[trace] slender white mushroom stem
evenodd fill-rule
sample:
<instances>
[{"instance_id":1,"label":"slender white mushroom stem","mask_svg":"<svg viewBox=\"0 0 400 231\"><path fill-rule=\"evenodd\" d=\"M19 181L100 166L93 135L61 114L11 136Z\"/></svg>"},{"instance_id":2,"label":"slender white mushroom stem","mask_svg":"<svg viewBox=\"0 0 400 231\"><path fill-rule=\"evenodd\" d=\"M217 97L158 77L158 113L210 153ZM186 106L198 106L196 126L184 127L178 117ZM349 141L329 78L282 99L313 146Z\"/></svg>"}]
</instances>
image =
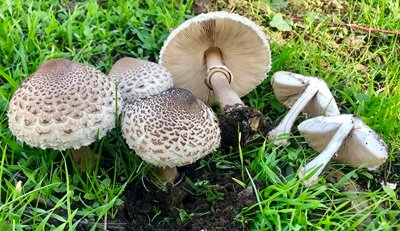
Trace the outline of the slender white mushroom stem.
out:
<instances>
[{"instance_id":1,"label":"slender white mushroom stem","mask_svg":"<svg viewBox=\"0 0 400 231\"><path fill-rule=\"evenodd\" d=\"M155 170L156 175L159 179L161 181L164 183L173 183L177 176L178 176L178 172L176 167L156 167Z\"/></svg>"},{"instance_id":2,"label":"slender white mushroom stem","mask_svg":"<svg viewBox=\"0 0 400 231\"><path fill-rule=\"evenodd\" d=\"M290 133L291 129L293 126L296 119L305 107L316 94L318 91L318 87L311 83L307 87L303 93L298 100L294 103L292 107L282 120L277 127L270 131L268 135L268 139L271 140L276 138L280 135L282 134L286 134ZM279 139L281 140L277 140L273 143L276 145L284 145L288 143L288 139Z\"/></svg>"},{"instance_id":3,"label":"slender white mushroom stem","mask_svg":"<svg viewBox=\"0 0 400 231\"><path fill-rule=\"evenodd\" d=\"M337 152L348 135L354 127L352 120L348 120L343 122L338 129L332 139L323 151L315 158L310 162L306 164L306 166L301 168L299 174L300 178L304 178L311 172L318 168L314 175L306 181L305 180L305 185L308 186L318 179L318 177L332 157Z\"/></svg>"},{"instance_id":4,"label":"slender white mushroom stem","mask_svg":"<svg viewBox=\"0 0 400 231\"><path fill-rule=\"evenodd\" d=\"M244 106L244 104L238 95L232 89L226 75L224 74L224 70L219 71L214 71L208 80L212 87L213 91L221 106L223 108L228 105L240 104ZM211 68L223 66L222 58L220 50L217 48L209 48L206 52L205 56L206 60L207 67L210 71Z\"/></svg>"}]
</instances>

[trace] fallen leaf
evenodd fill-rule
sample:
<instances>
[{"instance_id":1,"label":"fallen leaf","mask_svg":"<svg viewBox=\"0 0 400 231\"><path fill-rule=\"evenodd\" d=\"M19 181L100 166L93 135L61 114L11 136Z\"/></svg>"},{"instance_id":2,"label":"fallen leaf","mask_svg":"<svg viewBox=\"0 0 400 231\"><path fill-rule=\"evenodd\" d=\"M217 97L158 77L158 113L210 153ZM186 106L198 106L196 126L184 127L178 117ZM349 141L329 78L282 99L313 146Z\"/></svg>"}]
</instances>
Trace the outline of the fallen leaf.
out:
<instances>
[{"instance_id":1,"label":"fallen leaf","mask_svg":"<svg viewBox=\"0 0 400 231\"><path fill-rule=\"evenodd\" d=\"M344 43L350 47L355 48L359 48L363 47L365 43L364 38L365 37L359 36L354 36L356 37L351 37L346 39Z\"/></svg>"},{"instance_id":2,"label":"fallen leaf","mask_svg":"<svg viewBox=\"0 0 400 231\"><path fill-rule=\"evenodd\" d=\"M366 73L368 71L368 67L364 65L360 64L357 64L356 66L356 70L359 72Z\"/></svg>"},{"instance_id":3,"label":"fallen leaf","mask_svg":"<svg viewBox=\"0 0 400 231\"><path fill-rule=\"evenodd\" d=\"M288 4L289 3L287 3L283 0L272 0L270 4L271 9L275 11L282 9L283 9L287 8Z\"/></svg>"},{"instance_id":4,"label":"fallen leaf","mask_svg":"<svg viewBox=\"0 0 400 231\"><path fill-rule=\"evenodd\" d=\"M280 31L291 31L291 26L287 20L283 19L283 15L279 13L275 14L269 24L270 24L271 27L275 27L276 28Z\"/></svg>"}]
</instances>

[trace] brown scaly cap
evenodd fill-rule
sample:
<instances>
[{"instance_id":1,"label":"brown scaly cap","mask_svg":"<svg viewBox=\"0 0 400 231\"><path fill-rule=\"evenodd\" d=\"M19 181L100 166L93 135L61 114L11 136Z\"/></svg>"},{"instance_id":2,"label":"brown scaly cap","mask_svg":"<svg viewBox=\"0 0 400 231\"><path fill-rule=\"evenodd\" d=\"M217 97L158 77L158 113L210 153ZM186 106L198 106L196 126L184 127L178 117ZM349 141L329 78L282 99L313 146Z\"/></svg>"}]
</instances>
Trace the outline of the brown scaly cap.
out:
<instances>
[{"instance_id":1,"label":"brown scaly cap","mask_svg":"<svg viewBox=\"0 0 400 231\"><path fill-rule=\"evenodd\" d=\"M167 89L172 87L172 77L168 70L156 63L128 57L126 57L117 61L113 66L109 74L109 77L118 82L118 88L124 103L131 103L137 99L157 94Z\"/></svg>"},{"instance_id":2,"label":"brown scaly cap","mask_svg":"<svg viewBox=\"0 0 400 231\"><path fill-rule=\"evenodd\" d=\"M145 161L158 167L177 167L186 165L194 162L215 150L220 145L220 131L217 119L212 110L187 90L176 88L171 88L161 93L161 94L138 100L125 106L122 113L121 118L122 135L130 147Z\"/></svg>"},{"instance_id":3,"label":"brown scaly cap","mask_svg":"<svg viewBox=\"0 0 400 231\"><path fill-rule=\"evenodd\" d=\"M95 141L98 133L98 138L105 136L106 132L115 126L116 104L116 91L114 82L101 72L91 67L84 65L65 59L53 59L43 63L38 70L29 77L15 92L10 102L8 113L8 121L11 132L19 139L31 146L43 148L50 148L58 150L64 150L70 148L78 148L82 146L86 146Z\"/></svg>"}]
</instances>

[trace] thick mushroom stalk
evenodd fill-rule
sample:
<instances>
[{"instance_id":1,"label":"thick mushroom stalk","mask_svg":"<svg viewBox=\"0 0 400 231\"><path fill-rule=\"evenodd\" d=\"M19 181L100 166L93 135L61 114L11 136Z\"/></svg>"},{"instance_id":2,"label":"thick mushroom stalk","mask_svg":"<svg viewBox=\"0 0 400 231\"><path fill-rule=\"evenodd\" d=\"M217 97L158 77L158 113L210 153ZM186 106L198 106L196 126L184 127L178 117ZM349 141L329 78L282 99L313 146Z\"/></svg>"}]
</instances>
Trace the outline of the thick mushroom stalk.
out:
<instances>
[{"instance_id":1,"label":"thick mushroom stalk","mask_svg":"<svg viewBox=\"0 0 400 231\"><path fill-rule=\"evenodd\" d=\"M278 100L290 109L278 126L269 132L268 137L270 140L274 140L275 145L285 145L289 141L285 138L276 139L281 135L290 133L291 129L300 113L303 112L311 116L325 115L330 116L339 115L340 113L335 100L326 83L321 79L314 77L297 74L283 71L279 71L274 74L272 80L272 86L275 95Z\"/></svg>"},{"instance_id":2,"label":"thick mushroom stalk","mask_svg":"<svg viewBox=\"0 0 400 231\"><path fill-rule=\"evenodd\" d=\"M77 149L71 149L71 151L72 157L76 164L78 170L82 172L86 172L88 170L92 170L95 166L96 162L98 158L98 155L93 152L89 146L84 146Z\"/></svg>"},{"instance_id":3,"label":"thick mushroom stalk","mask_svg":"<svg viewBox=\"0 0 400 231\"><path fill-rule=\"evenodd\" d=\"M256 110L246 106L234 90L230 86L233 76L229 69L224 65L220 49L215 47L211 47L205 52L205 56L207 68L207 76L205 80L206 84L213 92L223 111L220 120L220 125L222 132L221 137L225 145L229 144L236 147L239 143L237 132L238 126L242 135L241 143L242 145L255 138L255 132L260 131L267 130L262 117L262 113Z\"/></svg>"},{"instance_id":4,"label":"thick mushroom stalk","mask_svg":"<svg viewBox=\"0 0 400 231\"><path fill-rule=\"evenodd\" d=\"M305 181L305 185L308 186L318 179L318 177L321 173L327 164L332 158L337 151L339 150L343 143L346 138L354 126L352 121L344 121L340 126L331 140L323 151L315 158L310 162L306 164L306 166L301 168L299 174L301 178L305 178L309 174L315 170L314 174L310 178Z\"/></svg>"},{"instance_id":5,"label":"thick mushroom stalk","mask_svg":"<svg viewBox=\"0 0 400 231\"><path fill-rule=\"evenodd\" d=\"M213 91L222 108L224 108L229 105L236 105L234 104L245 105L235 91L233 91L230 85L232 78L232 74L228 69L223 63L221 55L221 51L217 48L211 48L206 51L205 58L206 56L207 71L207 76L206 83Z\"/></svg>"},{"instance_id":6,"label":"thick mushroom stalk","mask_svg":"<svg viewBox=\"0 0 400 231\"><path fill-rule=\"evenodd\" d=\"M174 183L177 177L179 176L178 171L176 167L170 167L166 166L168 167L155 167L155 174L159 180L165 184L170 183Z\"/></svg>"},{"instance_id":7,"label":"thick mushroom stalk","mask_svg":"<svg viewBox=\"0 0 400 231\"><path fill-rule=\"evenodd\" d=\"M279 125L270 131L267 138L271 140L277 138L281 135L290 133L293 126L297 118L310 101L316 94L318 92L318 88L316 84L310 83L312 84L309 84L304 92L300 97L293 105L292 107L279 124ZM288 143L288 139L278 139L273 143L276 145L284 145Z\"/></svg>"}]
</instances>

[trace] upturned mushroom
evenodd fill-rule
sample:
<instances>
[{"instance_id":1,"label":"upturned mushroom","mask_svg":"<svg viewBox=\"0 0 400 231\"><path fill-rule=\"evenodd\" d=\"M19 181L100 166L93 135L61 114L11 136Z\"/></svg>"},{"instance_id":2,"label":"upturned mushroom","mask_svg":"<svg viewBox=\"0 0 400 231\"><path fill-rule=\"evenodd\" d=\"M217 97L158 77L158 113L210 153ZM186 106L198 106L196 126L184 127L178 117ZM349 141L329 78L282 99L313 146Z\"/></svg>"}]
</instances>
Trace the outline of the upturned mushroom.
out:
<instances>
[{"instance_id":1,"label":"upturned mushroom","mask_svg":"<svg viewBox=\"0 0 400 231\"><path fill-rule=\"evenodd\" d=\"M272 85L274 93L277 99L287 107L290 109L278 126L269 132L268 137L271 140L276 139L275 142L274 140L275 145L283 145L288 143L288 139L277 139L279 135L290 133L296 119L301 112L307 113L310 116L320 116L318 115L332 116L340 114L338 107L335 100L326 83L321 79L315 77L311 77L284 71L279 71L274 74L272 78Z\"/></svg>"},{"instance_id":2,"label":"upturned mushroom","mask_svg":"<svg viewBox=\"0 0 400 231\"><path fill-rule=\"evenodd\" d=\"M97 139L105 136L107 132L115 127L116 107L116 92L114 82L104 74L94 68L64 59L54 59L45 62L16 90L10 102L8 112L8 122L11 132L20 140L33 147L38 147L44 149L48 148L59 150L73 149L74 157L80 166L85 171L86 147Z\"/></svg>"},{"instance_id":3,"label":"upturned mushroom","mask_svg":"<svg viewBox=\"0 0 400 231\"><path fill-rule=\"evenodd\" d=\"M156 63L129 57L124 57L116 62L109 73L108 76L118 83L119 94L120 94L124 103L131 103L137 99L157 94L172 87L173 84L171 74L167 69Z\"/></svg>"},{"instance_id":4,"label":"upturned mushroom","mask_svg":"<svg viewBox=\"0 0 400 231\"><path fill-rule=\"evenodd\" d=\"M309 178L304 184L308 185L315 181L326 165L336 153L335 159L339 162L350 165L354 167L365 167L371 170L374 170L384 163L388 157L388 147L380 137L370 128L358 118L350 114L341 114L343 115L325 117L321 116L306 120L299 124L298 129L305 139L309 146L320 153L317 157L300 169L300 177L304 178L313 171L315 171L314 175Z\"/></svg>"},{"instance_id":5,"label":"upturned mushroom","mask_svg":"<svg viewBox=\"0 0 400 231\"><path fill-rule=\"evenodd\" d=\"M205 14L201 14L183 23L170 34L162 47L160 55L160 63L172 73L174 86L189 90L197 97L208 103L215 101L219 102L223 111L220 121L223 141L236 146L238 141L237 130L239 124L242 134L242 144L252 138L254 131L265 128L262 114L258 111L244 105L240 97L244 96L262 82L271 66L271 58L268 40L262 30L254 23L245 17L226 12L212 12Z\"/></svg>"},{"instance_id":6,"label":"upturned mushroom","mask_svg":"<svg viewBox=\"0 0 400 231\"><path fill-rule=\"evenodd\" d=\"M171 88L156 95L134 101L133 103L125 106L121 115L121 121L122 135L131 149L133 149L144 161L157 167L158 176L163 183L173 182L177 175L177 167L190 164L212 152L220 145L220 132L217 119L212 110L187 90L178 88Z\"/></svg>"}]
</instances>

